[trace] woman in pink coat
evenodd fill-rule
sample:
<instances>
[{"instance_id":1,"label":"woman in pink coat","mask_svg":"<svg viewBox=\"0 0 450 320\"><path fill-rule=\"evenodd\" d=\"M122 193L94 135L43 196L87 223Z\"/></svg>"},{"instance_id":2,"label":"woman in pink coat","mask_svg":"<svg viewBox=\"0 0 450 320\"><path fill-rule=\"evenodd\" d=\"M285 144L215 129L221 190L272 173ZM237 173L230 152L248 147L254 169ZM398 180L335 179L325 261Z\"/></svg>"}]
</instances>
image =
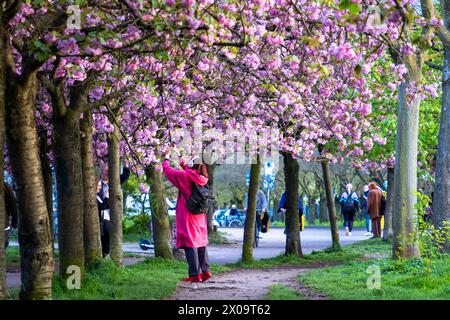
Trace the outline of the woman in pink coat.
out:
<instances>
[{"instance_id":1,"label":"woman in pink coat","mask_svg":"<svg viewBox=\"0 0 450 320\"><path fill-rule=\"evenodd\" d=\"M169 161L171 150L169 150L165 157L163 164L163 173L167 178L178 190L178 194L176 208L176 248L184 248L189 267L189 277L185 278L184 281L197 282L207 281L212 275L210 271L208 260L208 255L206 247L208 243L207 224L206 214L194 214L190 213L187 207L187 201L190 197L192 192L192 182L198 185L206 185L208 181L208 176L205 164L194 164L192 157L188 162L188 166L180 157L180 162L181 170L172 168Z\"/></svg>"}]
</instances>

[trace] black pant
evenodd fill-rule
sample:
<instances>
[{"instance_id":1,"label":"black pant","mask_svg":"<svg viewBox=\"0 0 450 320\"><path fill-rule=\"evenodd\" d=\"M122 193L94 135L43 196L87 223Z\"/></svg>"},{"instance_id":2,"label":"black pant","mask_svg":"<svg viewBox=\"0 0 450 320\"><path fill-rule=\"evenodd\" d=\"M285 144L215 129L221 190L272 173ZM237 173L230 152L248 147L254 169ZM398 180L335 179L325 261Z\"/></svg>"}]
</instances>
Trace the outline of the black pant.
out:
<instances>
[{"instance_id":1,"label":"black pant","mask_svg":"<svg viewBox=\"0 0 450 320\"><path fill-rule=\"evenodd\" d=\"M206 247L194 248L183 247L187 259L188 265L188 269L189 277L197 276L197 275L210 270L208 259L208 255Z\"/></svg>"},{"instance_id":2,"label":"black pant","mask_svg":"<svg viewBox=\"0 0 450 320\"><path fill-rule=\"evenodd\" d=\"M102 232L101 233L101 240L103 257L107 256L110 252L110 221L108 220L103 220L101 223Z\"/></svg>"},{"instance_id":3,"label":"black pant","mask_svg":"<svg viewBox=\"0 0 450 320\"><path fill-rule=\"evenodd\" d=\"M347 227L348 227L350 232L352 231L355 214L355 213L354 209L350 210L343 209L344 223L344 228Z\"/></svg>"}]
</instances>

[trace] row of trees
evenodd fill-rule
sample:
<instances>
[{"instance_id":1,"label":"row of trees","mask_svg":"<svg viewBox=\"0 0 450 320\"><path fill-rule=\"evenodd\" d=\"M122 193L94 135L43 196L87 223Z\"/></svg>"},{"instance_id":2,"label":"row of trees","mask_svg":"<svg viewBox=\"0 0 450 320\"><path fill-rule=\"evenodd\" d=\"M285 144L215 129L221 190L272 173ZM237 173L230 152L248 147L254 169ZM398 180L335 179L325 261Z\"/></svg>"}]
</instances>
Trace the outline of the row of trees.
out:
<instances>
[{"instance_id":1,"label":"row of trees","mask_svg":"<svg viewBox=\"0 0 450 320\"><path fill-rule=\"evenodd\" d=\"M360 1L322 2L307 0L261 0L220 2L211 0L149 1L112 0L84 3L74 7L70 1L41 1L0 0L0 143L7 142L0 169L3 175L3 166L12 173L19 206L19 238L21 257L21 299L51 299L51 283L54 267L52 229L52 200L51 165L57 170L59 267L63 278L70 266L78 266L82 272L101 259L97 208L95 202L96 168L102 173L108 167L111 201L111 259L118 264L122 264L122 196L119 177L120 159L149 185L155 255L171 259L170 230L159 158L170 144L181 142L173 134L175 128L185 128L197 139L200 133L206 147L221 139L207 131L212 128L237 140L245 132L263 132L272 127L281 133L277 148L282 153L287 200L286 227L287 231L286 254L302 255L297 206L299 190L299 160L320 161L334 248L340 247L329 163L349 159L356 165L393 167L392 154L377 158L373 146L385 146L384 137L376 134L395 109L392 100L399 96L395 170L388 170L392 213L395 257L415 257L418 253L416 244L405 241L415 228L414 219L417 183L418 108L425 94L435 95L434 86L426 83L422 73L425 62L429 60L435 29L445 36L446 30L436 18L432 2L422 1L423 18L417 19L411 1L402 0L381 4ZM252 159L248 211L243 248L243 260L252 260L256 194L263 155L253 149L248 153ZM448 173L448 109L444 98L436 167L436 172ZM437 226L448 217L448 183L448 179L437 179L435 196L440 201L436 208ZM6 295L4 250L0 248L0 298ZM0 200L0 221L5 212ZM235 145L226 154L238 151ZM266 143L268 138L260 135L259 139ZM209 174L216 167L208 165Z\"/></svg>"}]
</instances>

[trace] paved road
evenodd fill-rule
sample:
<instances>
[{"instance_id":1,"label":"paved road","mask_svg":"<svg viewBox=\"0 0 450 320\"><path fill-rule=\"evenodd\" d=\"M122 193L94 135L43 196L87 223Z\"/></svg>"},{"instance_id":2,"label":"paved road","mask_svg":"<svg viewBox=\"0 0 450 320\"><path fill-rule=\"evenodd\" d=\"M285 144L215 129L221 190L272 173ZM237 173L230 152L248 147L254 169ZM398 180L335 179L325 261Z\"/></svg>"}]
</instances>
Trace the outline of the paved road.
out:
<instances>
[{"instance_id":1,"label":"paved road","mask_svg":"<svg viewBox=\"0 0 450 320\"><path fill-rule=\"evenodd\" d=\"M228 239L236 243L235 244L226 246L212 245L208 246L210 262L221 265L229 263L235 263L241 258L242 250L243 228L219 228L219 231L225 232ZM254 255L255 259L271 258L283 253L285 249L285 237L283 228L271 228L267 234L261 234L262 238L260 240L259 247L254 249ZM304 253L310 253L314 250L321 250L331 246L331 236L329 227L307 227L301 234L302 249ZM345 245L370 238L363 234L367 231L362 228L353 229L352 236L345 236L343 230L340 230L340 241L342 245ZM137 244L127 242L124 246L124 251L132 253L144 253ZM153 255L152 250L147 250L145 254Z\"/></svg>"},{"instance_id":2,"label":"paved road","mask_svg":"<svg viewBox=\"0 0 450 320\"><path fill-rule=\"evenodd\" d=\"M221 265L229 263L235 263L241 258L242 250L243 228L219 228L219 231L225 232L228 239L235 243L228 245L211 245L208 247L210 262ZM262 238L260 240L259 247L254 249L254 255L255 259L271 258L283 253L285 248L285 237L283 228L271 228L267 234L261 234ZM302 247L303 253L309 253L315 250L325 249L331 245L331 240L330 229L327 227L307 227L301 234ZM360 228L355 228L352 236L345 236L342 230L340 230L340 241L342 245L346 245L369 238L364 235L366 229ZM147 251L142 251L137 243L124 243L124 251L130 253L135 253L149 256L153 256L155 252L151 249ZM7 273L7 280L8 287L16 287L20 286L20 273ZM18 246L17 241L11 241L10 246ZM58 244L55 244L56 249Z\"/></svg>"}]
</instances>

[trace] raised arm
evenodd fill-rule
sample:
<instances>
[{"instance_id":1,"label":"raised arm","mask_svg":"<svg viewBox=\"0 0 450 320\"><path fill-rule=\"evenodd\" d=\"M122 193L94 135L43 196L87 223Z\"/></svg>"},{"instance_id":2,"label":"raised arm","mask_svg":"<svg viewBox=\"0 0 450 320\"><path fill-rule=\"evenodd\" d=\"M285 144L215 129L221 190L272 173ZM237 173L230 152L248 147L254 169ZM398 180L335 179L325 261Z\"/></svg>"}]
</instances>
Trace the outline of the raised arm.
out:
<instances>
[{"instance_id":1,"label":"raised arm","mask_svg":"<svg viewBox=\"0 0 450 320\"><path fill-rule=\"evenodd\" d=\"M170 166L169 160L165 159L163 163L163 172L166 177L176 188L180 189L182 185L182 182L185 176L185 172L182 170L175 169Z\"/></svg>"}]
</instances>

